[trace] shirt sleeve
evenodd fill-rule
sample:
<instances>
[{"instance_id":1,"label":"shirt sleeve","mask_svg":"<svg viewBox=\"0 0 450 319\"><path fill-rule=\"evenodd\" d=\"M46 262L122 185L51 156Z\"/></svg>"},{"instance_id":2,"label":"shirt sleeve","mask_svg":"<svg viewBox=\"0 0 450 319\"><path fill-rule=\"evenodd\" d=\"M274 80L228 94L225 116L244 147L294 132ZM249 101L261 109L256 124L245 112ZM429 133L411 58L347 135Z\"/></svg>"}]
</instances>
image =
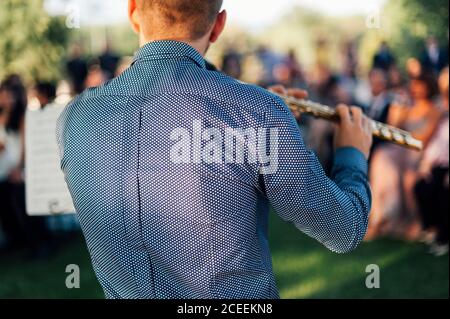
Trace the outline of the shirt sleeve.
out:
<instances>
[{"instance_id":1,"label":"shirt sleeve","mask_svg":"<svg viewBox=\"0 0 450 319\"><path fill-rule=\"evenodd\" d=\"M331 179L326 176L316 156L306 148L297 124L286 105L277 99L274 107L266 113L266 125L271 129L275 128L278 132L278 148L277 157L273 159L277 161L277 169L269 174L263 174L264 188L267 196L275 210L283 220L293 223L300 230L318 241L332 251L339 253L346 253L355 249L363 239L367 230L369 213L371 208L371 193L367 178L368 166L367 161L362 153L354 148L342 148L337 150Z\"/></svg>"}]
</instances>

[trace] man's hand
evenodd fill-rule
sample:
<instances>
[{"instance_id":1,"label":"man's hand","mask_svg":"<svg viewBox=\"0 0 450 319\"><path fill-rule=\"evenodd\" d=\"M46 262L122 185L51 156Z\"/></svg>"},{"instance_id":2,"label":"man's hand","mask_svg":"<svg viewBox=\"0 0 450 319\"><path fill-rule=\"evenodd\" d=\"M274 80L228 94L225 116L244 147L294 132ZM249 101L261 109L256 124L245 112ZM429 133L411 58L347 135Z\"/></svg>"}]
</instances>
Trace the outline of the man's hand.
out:
<instances>
[{"instance_id":1,"label":"man's hand","mask_svg":"<svg viewBox=\"0 0 450 319\"><path fill-rule=\"evenodd\" d=\"M370 153L373 141L373 133L370 121L368 117L364 115L361 109L357 107L349 107L345 105L338 105L337 110L340 117L340 123L337 128L335 138L335 148L349 147L353 147L361 151L365 156L367 160L370 156Z\"/></svg>"},{"instance_id":2,"label":"man's hand","mask_svg":"<svg viewBox=\"0 0 450 319\"><path fill-rule=\"evenodd\" d=\"M268 90L274 93L282 95L289 96L299 99L304 99L308 98L308 92L303 90L294 88L290 88L288 89L281 85L275 85L270 87L269 86ZM301 113L297 111L292 113L296 118L298 120L300 119Z\"/></svg>"}]
</instances>

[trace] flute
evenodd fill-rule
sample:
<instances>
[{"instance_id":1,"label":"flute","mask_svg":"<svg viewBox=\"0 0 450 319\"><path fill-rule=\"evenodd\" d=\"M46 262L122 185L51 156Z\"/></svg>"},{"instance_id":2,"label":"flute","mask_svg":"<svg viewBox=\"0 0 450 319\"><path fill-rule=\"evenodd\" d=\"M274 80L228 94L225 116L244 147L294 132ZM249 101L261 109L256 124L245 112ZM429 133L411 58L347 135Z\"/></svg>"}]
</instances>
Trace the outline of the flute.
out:
<instances>
[{"instance_id":1,"label":"flute","mask_svg":"<svg viewBox=\"0 0 450 319\"><path fill-rule=\"evenodd\" d=\"M386 124L381 123L370 119L374 136L383 140L391 142L395 144L419 151L423 151L423 142L413 137L411 133ZM339 116L334 108L311 101L303 99L297 99L291 96L279 95L285 102L289 106L291 110L305 114L311 115L311 116L335 122L339 122Z\"/></svg>"}]
</instances>

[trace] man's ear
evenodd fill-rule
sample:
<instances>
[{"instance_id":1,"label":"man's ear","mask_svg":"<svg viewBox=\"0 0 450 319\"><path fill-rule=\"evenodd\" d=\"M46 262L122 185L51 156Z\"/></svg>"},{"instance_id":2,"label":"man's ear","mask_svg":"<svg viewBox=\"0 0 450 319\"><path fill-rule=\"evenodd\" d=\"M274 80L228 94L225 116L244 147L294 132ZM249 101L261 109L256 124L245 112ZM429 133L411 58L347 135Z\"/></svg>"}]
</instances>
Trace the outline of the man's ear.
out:
<instances>
[{"instance_id":1,"label":"man's ear","mask_svg":"<svg viewBox=\"0 0 450 319\"><path fill-rule=\"evenodd\" d=\"M128 3L128 14L129 20L131 24L134 31L134 32L139 33L140 33L141 29L138 17L138 13L137 9L136 0L129 0Z\"/></svg>"},{"instance_id":2,"label":"man's ear","mask_svg":"<svg viewBox=\"0 0 450 319\"><path fill-rule=\"evenodd\" d=\"M212 43L216 42L222 33L225 27L227 18L227 13L225 9L218 14L216 21L213 27L210 38L210 42Z\"/></svg>"}]
</instances>

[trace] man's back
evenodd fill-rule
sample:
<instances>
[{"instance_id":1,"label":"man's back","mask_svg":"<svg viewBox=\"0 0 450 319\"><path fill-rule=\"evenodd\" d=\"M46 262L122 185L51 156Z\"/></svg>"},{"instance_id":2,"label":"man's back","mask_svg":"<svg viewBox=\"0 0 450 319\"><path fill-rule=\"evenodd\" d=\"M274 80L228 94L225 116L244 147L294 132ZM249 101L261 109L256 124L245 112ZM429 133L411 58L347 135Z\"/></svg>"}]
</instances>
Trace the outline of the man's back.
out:
<instances>
[{"instance_id":1,"label":"man's back","mask_svg":"<svg viewBox=\"0 0 450 319\"><path fill-rule=\"evenodd\" d=\"M173 298L189 296L193 298L277 296L270 261L267 257L266 246L261 240L258 229L257 202L258 168L256 164L241 164L173 163L170 157L172 147L178 141L171 141L171 134L182 127L194 134L194 124L199 123L203 128L252 128L260 126L270 97L257 88L243 85L217 72L207 71L204 67L204 60L194 49L185 44L160 42L151 44L142 49L134 65L120 77L99 88L87 92L70 105L61 119L66 139L62 164L93 259L95 270L109 297L145 297Z\"/></svg>"},{"instance_id":2,"label":"man's back","mask_svg":"<svg viewBox=\"0 0 450 319\"><path fill-rule=\"evenodd\" d=\"M62 165L87 242L97 276L108 298L277 298L278 294L272 270L266 227L269 200L283 219L295 223L297 227L333 250L343 252L352 250L364 236L370 204L370 194L365 176L367 167L363 156L355 150L342 150L337 156L335 171L343 189L326 178L314 156L304 146L292 117L282 102L262 89L242 84L219 73L206 70L203 58L189 45L172 41L160 41L147 44L139 52L135 62L123 75L100 88L87 91L66 108L58 123L58 141L61 147ZM224 137L228 129L261 129L279 128L277 146L281 154L274 171L267 175L260 175L263 168L259 152L255 161L220 162L228 156ZM233 143L245 145L247 159L253 148L260 148L259 142L238 135ZM213 136L205 135L206 127L215 130ZM344 161L351 154L354 160ZM221 153L217 158L211 152Z\"/></svg>"}]
</instances>

